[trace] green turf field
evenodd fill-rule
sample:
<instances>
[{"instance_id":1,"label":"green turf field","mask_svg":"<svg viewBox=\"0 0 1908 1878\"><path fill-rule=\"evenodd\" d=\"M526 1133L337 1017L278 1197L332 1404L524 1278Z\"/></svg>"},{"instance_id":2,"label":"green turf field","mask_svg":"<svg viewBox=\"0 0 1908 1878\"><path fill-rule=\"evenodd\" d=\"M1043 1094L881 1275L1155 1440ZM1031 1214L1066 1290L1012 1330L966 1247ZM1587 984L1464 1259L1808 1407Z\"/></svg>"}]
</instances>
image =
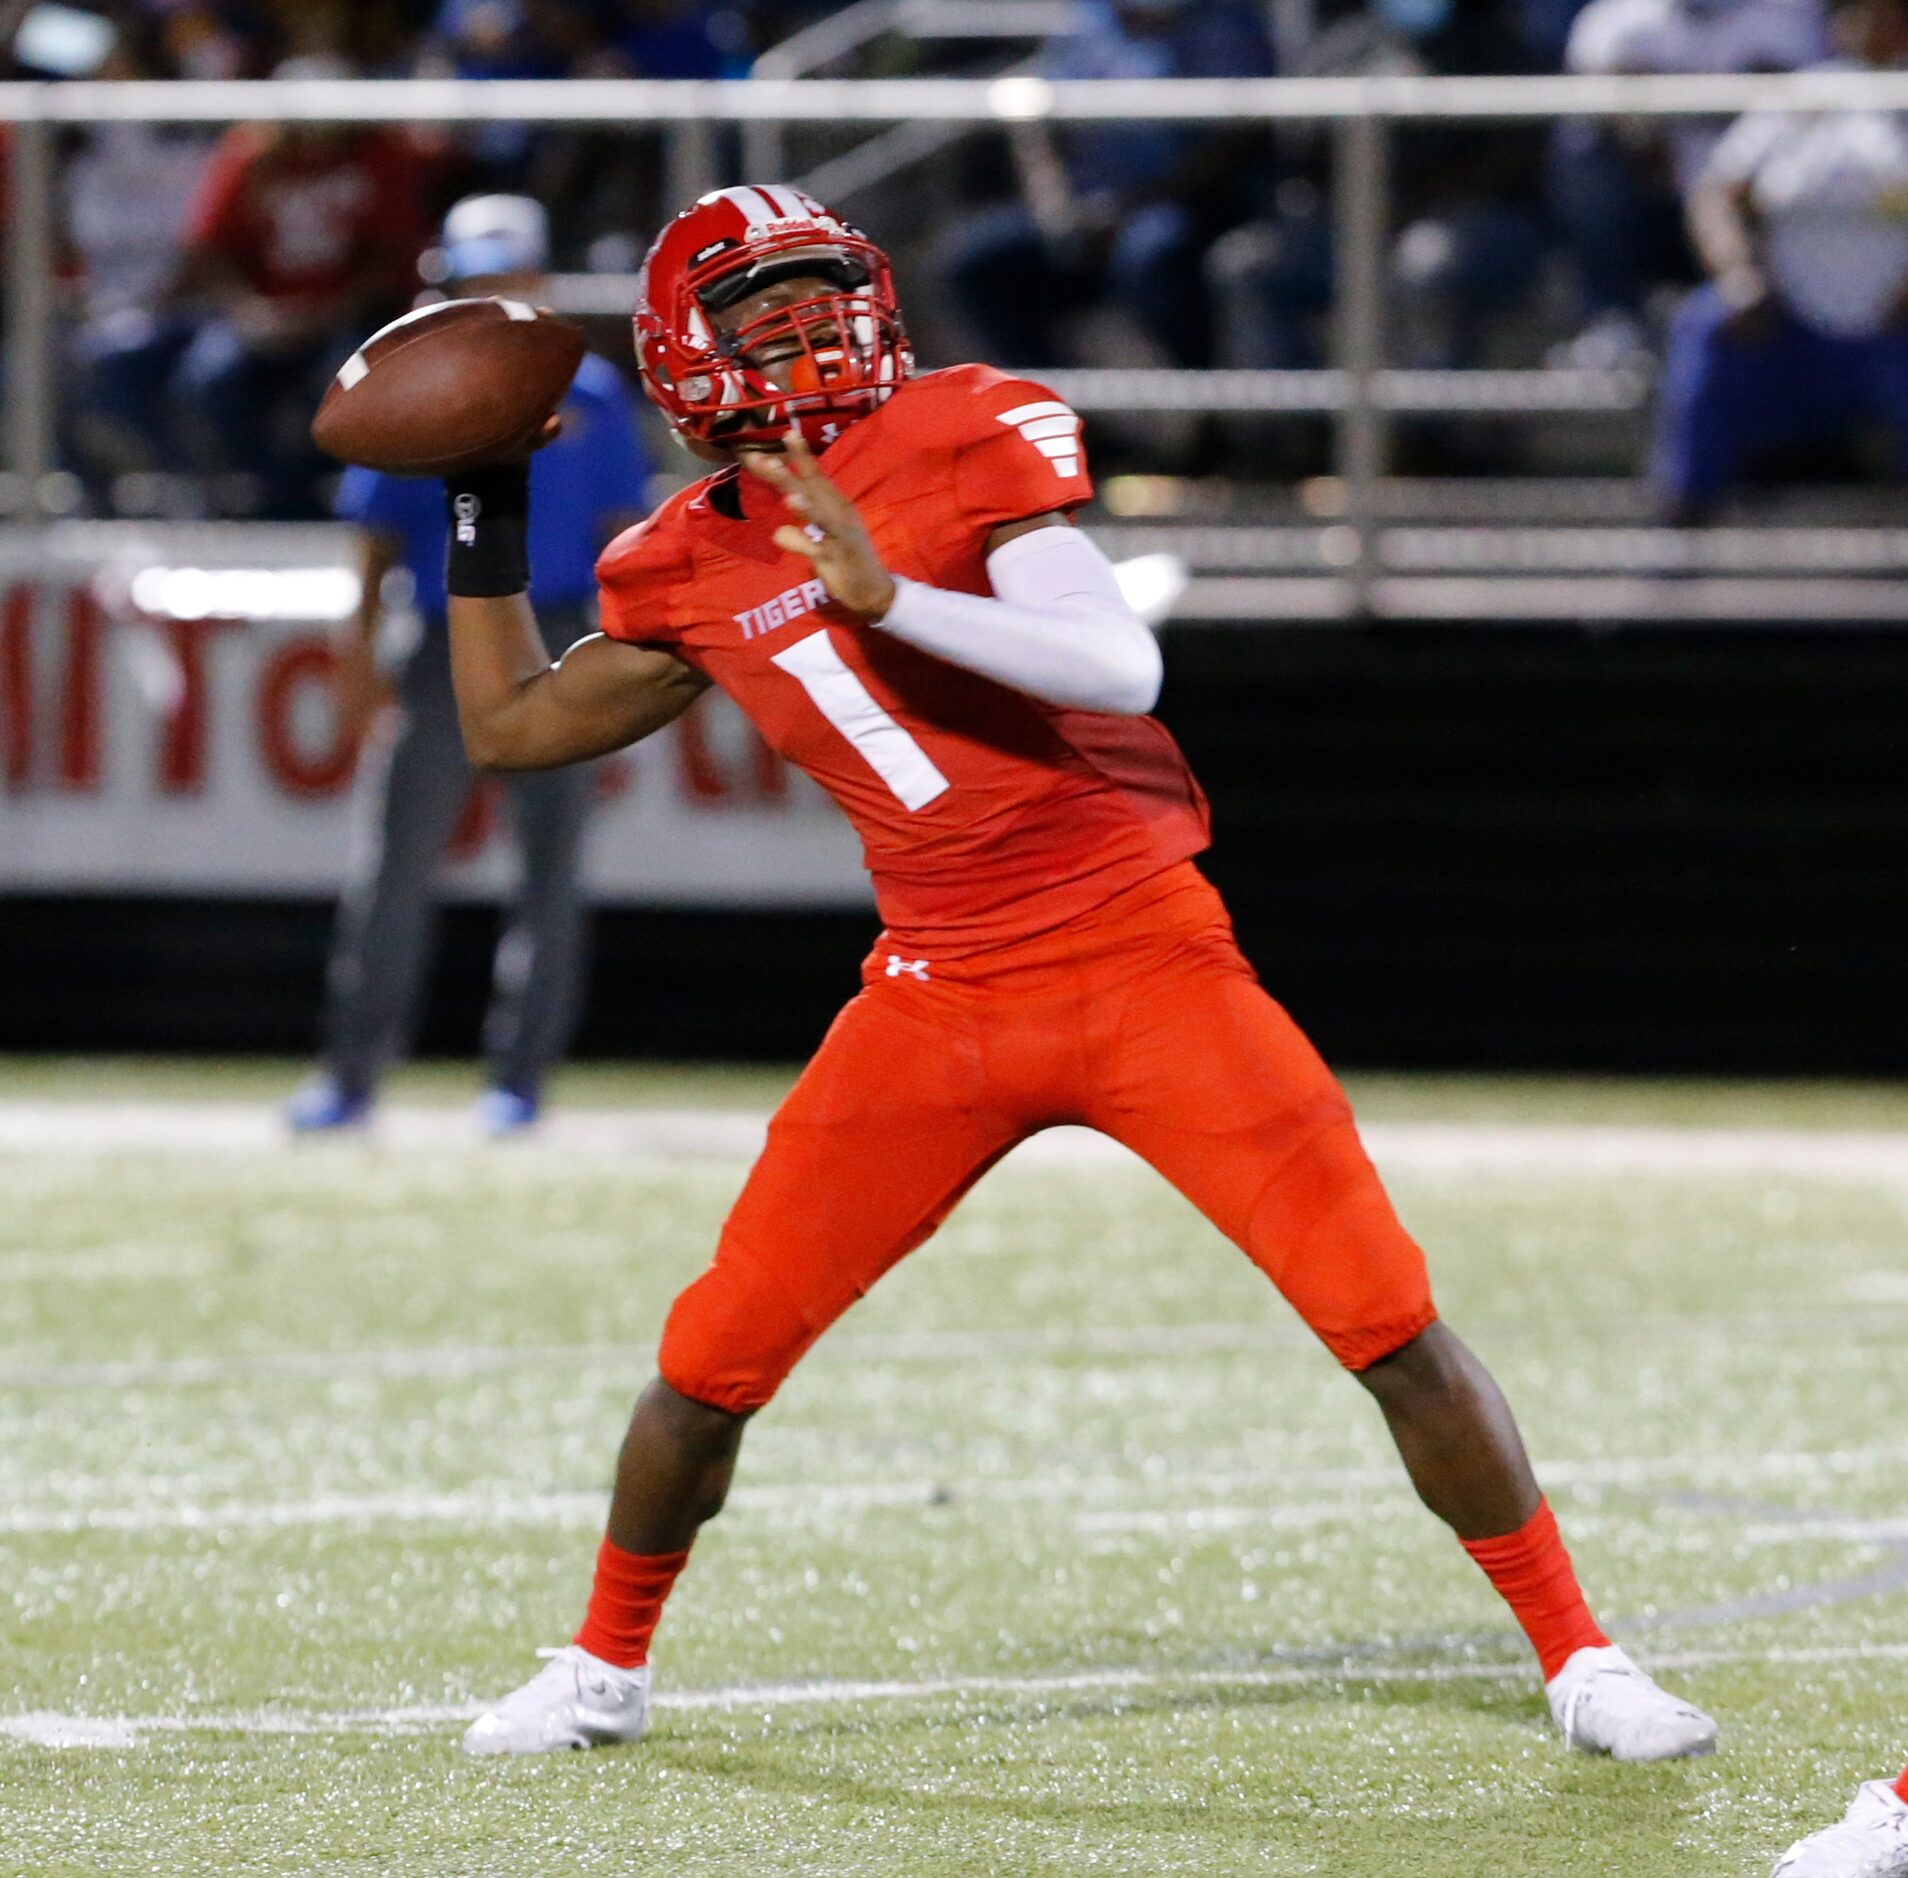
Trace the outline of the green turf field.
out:
<instances>
[{"instance_id":1,"label":"green turf field","mask_svg":"<svg viewBox=\"0 0 1908 1878\"><path fill-rule=\"evenodd\" d=\"M191 1148L192 1102L264 1103L290 1083L278 1068L13 1065L0 1089L0 1874L503 1874L1330 1874L1332 1878L1765 1874L1774 1852L1908 1752L1908 1100L1900 1091L1386 1081L1356 1087L1404 1216L1430 1247L1444 1310L1493 1364L1519 1410L1595 1603L1645 1661L1721 1717L1724 1750L1711 1762L1628 1770L1567 1755L1551 1737L1528 1662L1481 1577L1401 1485L1374 1412L1232 1250L1145 1170L1096 1160L1006 1166L824 1345L750 1434L739 1492L704 1540L659 1635L657 1726L640 1750L497 1766L456 1753L461 1714L521 1680L577 1618L612 1452L668 1299L699 1267L742 1170L732 1151L615 1154L598 1146ZM745 1110L773 1097L774 1075L593 1073L571 1080L573 1101ZM166 1139L89 1148L100 1103L148 1105ZM64 1103L72 1147L6 1148L6 1116ZM429 1071L406 1085L412 1104L461 1100L468 1079Z\"/></svg>"}]
</instances>

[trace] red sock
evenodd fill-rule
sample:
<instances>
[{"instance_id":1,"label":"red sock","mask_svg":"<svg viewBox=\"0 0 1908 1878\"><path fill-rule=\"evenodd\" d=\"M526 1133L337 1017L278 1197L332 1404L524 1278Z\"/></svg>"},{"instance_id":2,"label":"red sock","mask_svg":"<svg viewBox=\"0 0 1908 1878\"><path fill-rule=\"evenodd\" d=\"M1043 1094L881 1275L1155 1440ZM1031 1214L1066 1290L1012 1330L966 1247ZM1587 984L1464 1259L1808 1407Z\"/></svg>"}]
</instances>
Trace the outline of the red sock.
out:
<instances>
[{"instance_id":1,"label":"red sock","mask_svg":"<svg viewBox=\"0 0 1908 1878\"><path fill-rule=\"evenodd\" d=\"M1908 1769L1905 1769L1899 1780L1895 1783L1894 1790L1904 1803L1908 1803Z\"/></svg>"},{"instance_id":2,"label":"red sock","mask_svg":"<svg viewBox=\"0 0 1908 1878\"><path fill-rule=\"evenodd\" d=\"M1509 1605L1536 1650L1544 1679L1549 1682L1578 1648L1607 1646L1608 1640L1588 1610L1548 1501L1543 1501L1526 1525L1510 1535L1461 1543Z\"/></svg>"},{"instance_id":3,"label":"red sock","mask_svg":"<svg viewBox=\"0 0 1908 1878\"><path fill-rule=\"evenodd\" d=\"M669 1592L689 1557L688 1551L656 1555L632 1555L605 1538L599 1549L591 1595L583 1623L572 1641L595 1657L619 1667L634 1668L647 1663L649 1643Z\"/></svg>"}]
</instances>

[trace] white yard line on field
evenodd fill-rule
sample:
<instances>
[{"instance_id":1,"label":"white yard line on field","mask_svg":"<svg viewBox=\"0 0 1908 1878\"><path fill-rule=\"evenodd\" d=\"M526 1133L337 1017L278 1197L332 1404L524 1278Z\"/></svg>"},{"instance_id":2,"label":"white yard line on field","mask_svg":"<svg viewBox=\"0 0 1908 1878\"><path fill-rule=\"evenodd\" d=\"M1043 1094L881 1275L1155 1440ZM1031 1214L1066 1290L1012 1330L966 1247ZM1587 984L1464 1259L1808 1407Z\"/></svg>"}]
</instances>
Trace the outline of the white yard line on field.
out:
<instances>
[{"instance_id":1,"label":"white yard line on field","mask_svg":"<svg viewBox=\"0 0 1908 1878\"><path fill-rule=\"evenodd\" d=\"M1556 1174L1746 1175L1767 1178L1817 1178L1908 1185L1908 1133L1877 1131L1817 1131L1802 1129L1741 1129L1587 1124L1567 1125L1396 1122L1371 1124L1361 1130L1370 1152L1383 1170L1424 1174L1532 1171Z\"/></svg>"},{"instance_id":2,"label":"white yard line on field","mask_svg":"<svg viewBox=\"0 0 1908 1878\"><path fill-rule=\"evenodd\" d=\"M130 1495L125 1501L0 1508L0 1535L73 1534L95 1531L118 1532L277 1530L310 1527L370 1525L458 1525L475 1531L518 1526L600 1525L607 1508L608 1489L528 1494L492 1491L323 1494L299 1500L191 1502L157 1500ZM927 1507L946 1502L947 1490L932 1481L875 1480L847 1482L744 1485L733 1490L728 1503L741 1513L831 1511L860 1507ZM1014 1491L1004 1496L977 1493L975 1497L1039 1497L1055 1491L1054 1482L1003 1482Z\"/></svg>"},{"instance_id":3,"label":"white yard line on field","mask_svg":"<svg viewBox=\"0 0 1908 1878\"><path fill-rule=\"evenodd\" d=\"M559 1154L669 1161L682 1158L747 1159L759 1152L768 1118L762 1111L707 1108L566 1109L552 1116L532 1136L496 1149L482 1140L467 1110L393 1104L379 1110L374 1126L319 1140L292 1141L271 1105L228 1101L87 1099L9 1100L0 1100L0 1153L161 1153L354 1155L386 1149L401 1152L506 1152L513 1157Z\"/></svg>"},{"instance_id":4,"label":"white yard line on field","mask_svg":"<svg viewBox=\"0 0 1908 1878\"><path fill-rule=\"evenodd\" d=\"M67 1285L204 1276L218 1265L218 1256L210 1246L156 1246L133 1243L122 1245L91 1245L75 1248L41 1248L0 1254L0 1283L44 1281Z\"/></svg>"},{"instance_id":5,"label":"white yard line on field","mask_svg":"<svg viewBox=\"0 0 1908 1878\"><path fill-rule=\"evenodd\" d=\"M1819 1517L1802 1517L1746 1527L1737 1536L1742 1543L1780 1545L1798 1541L1908 1548L1908 1518L1864 1518L1857 1516L1826 1515Z\"/></svg>"},{"instance_id":6,"label":"white yard line on field","mask_svg":"<svg viewBox=\"0 0 1908 1878\"><path fill-rule=\"evenodd\" d=\"M1879 1270L1856 1275L1845 1281L1839 1289L1840 1295L1851 1302L1876 1305L1908 1305L1908 1271Z\"/></svg>"},{"instance_id":7,"label":"white yard line on field","mask_svg":"<svg viewBox=\"0 0 1908 1878\"><path fill-rule=\"evenodd\" d=\"M1024 1502L1053 1507L1079 1532L1225 1532L1249 1526L1309 1526L1344 1517L1367 1518L1408 1493L1397 1466L1277 1469L1259 1473L1074 1473L1063 1469L1027 1476L964 1474L924 1465L907 1477L871 1473L866 1479L743 1483L730 1496L732 1518L908 1509L934 1510ZM297 1499L192 1501L155 1497L149 1473L110 1499L112 1481L89 1483L94 1499L0 1507L0 1537L96 1532L263 1531L340 1526L466 1526L477 1532L508 1527L594 1525L602 1519L607 1495L603 1489L524 1493L496 1487L451 1491L395 1490L358 1494L330 1492ZM1548 1487L1661 1488L1667 1483L1725 1478L1738 1485L1796 1480L1814 1486L1901 1466L1908 1457L1908 1440L1859 1449L1537 1461L1537 1471ZM1750 1535L1768 1543L1823 1542L1908 1545L1908 1522L1800 1512L1792 1519L1731 1531L1731 1543ZM1740 1518L1738 1508L1697 1506L1689 1510ZM1303 1501L1285 1497L1296 1488L1312 1490ZM1178 1505L1143 1504L1177 1497Z\"/></svg>"},{"instance_id":8,"label":"white yard line on field","mask_svg":"<svg viewBox=\"0 0 1908 1878\"><path fill-rule=\"evenodd\" d=\"M479 1530L526 1525L555 1525L601 1521L606 1505L606 1494L578 1492L506 1497L482 1494L434 1493L332 1494L285 1502L232 1501L201 1503L129 1500L120 1503L0 1508L0 1535L78 1534L88 1532L235 1531L374 1524L401 1525L455 1524Z\"/></svg>"},{"instance_id":9,"label":"white yard line on field","mask_svg":"<svg viewBox=\"0 0 1908 1878\"><path fill-rule=\"evenodd\" d=\"M1364 1136L1381 1167L1415 1173L1514 1171L1802 1176L1908 1184L1908 1136L1881 1131L1447 1122L1374 1122ZM0 1099L0 1153L287 1152L290 1144L270 1107L246 1102ZM609 1110L567 1109L554 1114L534 1139L508 1145L514 1156L582 1155L648 1162L690 1158L747 1159L760 1150L767 1114L730 1108L633 1108ZM395 1105L382 1112L370 1136L299 1147L300 1153L351 1154L370 1146L415 1152L477 1151L481 1145L462 1110ZM1089 1130L1057 1127L1015 1150L1012 1165L1057 1167L1135 1164L1126 1150Z\"/></svg>"},{"instance_id":10,"label":"white yard line on field","mask_svg":"<svg viewBox=\"0 0 1908 1878\"><path fill-rule=\"evenodd\" d=\"M366 1376L388 1381L453 1380L548 1366L612 1369L626 1382L653 1365L654 1345L606 1344L450 1345L331 1351L284 1351L232 1356L128 1358L58 1364L0 1362L0 1390L177 1388L279 1380L321 1383ZM815 1361L853 1363L978 1362L1032 1358L1136 1358L1244 1354L1310 1342L1298 1326L1270 1321L1259 1326L1238 1323L1134 1326L1065 1326L1047 1330L864 1332L844 1330L824 1344Z\"/></svg>"},{"instance_id":11,"label":"white yard line on field","mask_svg":"<svg viewBox=\"0 0 1908 1878\"><path fill-rule=\"evenodd\" d=\"M1059 1673L765 1683L656 1693L653 1705L662 1712L727 1712L995 1697L1013 1701L1058 1696L1370 1684L1434 1684L1473 1681L1530 1681L1535 1674L1526 1662L1462 1662L1419 1664L1374 1664L1352 1660L1320 1660L1271 1666L1207 1669L1117 1667ZM175 1715L80 1715L41 1710L0 1717L0 1737L37 1747L130 1749L152 1736L174 1734L312 1735L405 1734L437 1731L474 1718L482 1703L414 1705L327 1713L271 1710ZM1818 1665L1908 1658L1908 1644L1868 1644L1795 1649L1690 1651L1648 1656L1649 1668L1669 1673L1753 1664Z\"/></svg>"},{"instance_id":12,"label":"white yard line on field","mask_svg":"<svg viewBox=\"0 0 1908 1878\"><path fill-rule=\"evenodd\" d=\"M611 1371L619 1387L646 1374L654 1362L654 1344L552 1343L548 1344L455 1344L175 1357L147 1356L49 1363L0 1354L0 1391L216 1387L257 1382L327 1383L361 1376L389 1382L460 1380L546 1367L570 1368L572 1387L592 1386L592 1372ZM1056 1326L1034 1329L936 1329L888 1332L836 1331L807 1359L813 1367L1083 1360L1135 1360L1264 1355L1314 1347L1311 1337L1296 1320L1269 1316L1262 1322ZM1720 1334L1791 1336L1807 1326L1844 1334L1852 1322L1846 1306L1831 1304L1818 1308L1753 1312L1665 1311L1573 1320L1578 1335L1622 1336ZM1527 1321L1472 1318L1469 1325L1501 1343L1536 1333ZM1878 1311L1908 1308L1907 1297L1868 1300L1864 1323Z\"/></svg>"},{"instance_id":13,"label":"white yard line on field","mask_svg":"<svg viewBox=\"0 0 1908 1878\"><path fill-rule=\"evenodd\" d=\"M328 1351L276 1351L251 1355L163 1358L130 1358L55 1364L0 1365L0 1389L168 1389L282 1380L323 1383L369 1376L383 1381L458 1380L527 1368L599 1364L624 1369L653 1361L654 1346L602 1344L451 1345Z\"/></svg>"}]
</instances>

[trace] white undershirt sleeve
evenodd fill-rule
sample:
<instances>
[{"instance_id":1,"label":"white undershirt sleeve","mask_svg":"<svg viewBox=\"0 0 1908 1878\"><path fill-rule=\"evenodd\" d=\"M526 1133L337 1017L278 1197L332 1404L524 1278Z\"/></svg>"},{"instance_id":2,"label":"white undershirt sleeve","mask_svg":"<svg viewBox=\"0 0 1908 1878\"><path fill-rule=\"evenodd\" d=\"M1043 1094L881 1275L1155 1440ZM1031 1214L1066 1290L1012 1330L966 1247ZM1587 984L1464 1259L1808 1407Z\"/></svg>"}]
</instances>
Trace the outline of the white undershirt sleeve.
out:
<instances>
[{"instance_id":1,"label":"white undershirt sleeve","mask_svg":"<svg viewBox=\"0 0 1908 1878\"><path fill-rule=\"evenodd\" d=\"M986 558L994 598L957 593L896 577L896 599L877 627L924 651L1055 706L1125 715L1143 715L1156 703L1162 675L1161 655L1151 630L1124 600L1113 567L1095 545L1073 526L1051 525L1014 537Z\"/></svg>"}]
</instances>

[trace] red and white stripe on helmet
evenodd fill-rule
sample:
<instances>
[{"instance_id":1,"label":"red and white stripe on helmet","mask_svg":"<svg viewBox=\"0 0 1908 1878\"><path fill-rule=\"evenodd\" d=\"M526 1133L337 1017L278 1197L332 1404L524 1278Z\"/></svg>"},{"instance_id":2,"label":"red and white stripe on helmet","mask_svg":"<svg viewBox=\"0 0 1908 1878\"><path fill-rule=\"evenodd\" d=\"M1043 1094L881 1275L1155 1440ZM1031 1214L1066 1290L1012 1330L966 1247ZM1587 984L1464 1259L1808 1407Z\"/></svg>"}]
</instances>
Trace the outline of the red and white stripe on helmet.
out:
<instances>
[{"instance_id":1,"label":"red and white stripe on helmet","mask_svg":"<svg viewBox=\"0 0 1908 1878\"><path fill-rule=\"evenodd\" d=\"M778 438L797 423L814 447L823 449L847 425L877 407L910 372L912 361L885 253L853 226L805 192L785 184L752 184L712 191L674 219L657 238L644 264L635 319L635 347L647 393L682 435L728 446ZM816 294L741 324L720 317L764 287L788 278L814 277ZM791 337L796 343L791 386L777 386L749 363L749 354L771 344L786 358Z\"/></svg>"}]
</instances>

